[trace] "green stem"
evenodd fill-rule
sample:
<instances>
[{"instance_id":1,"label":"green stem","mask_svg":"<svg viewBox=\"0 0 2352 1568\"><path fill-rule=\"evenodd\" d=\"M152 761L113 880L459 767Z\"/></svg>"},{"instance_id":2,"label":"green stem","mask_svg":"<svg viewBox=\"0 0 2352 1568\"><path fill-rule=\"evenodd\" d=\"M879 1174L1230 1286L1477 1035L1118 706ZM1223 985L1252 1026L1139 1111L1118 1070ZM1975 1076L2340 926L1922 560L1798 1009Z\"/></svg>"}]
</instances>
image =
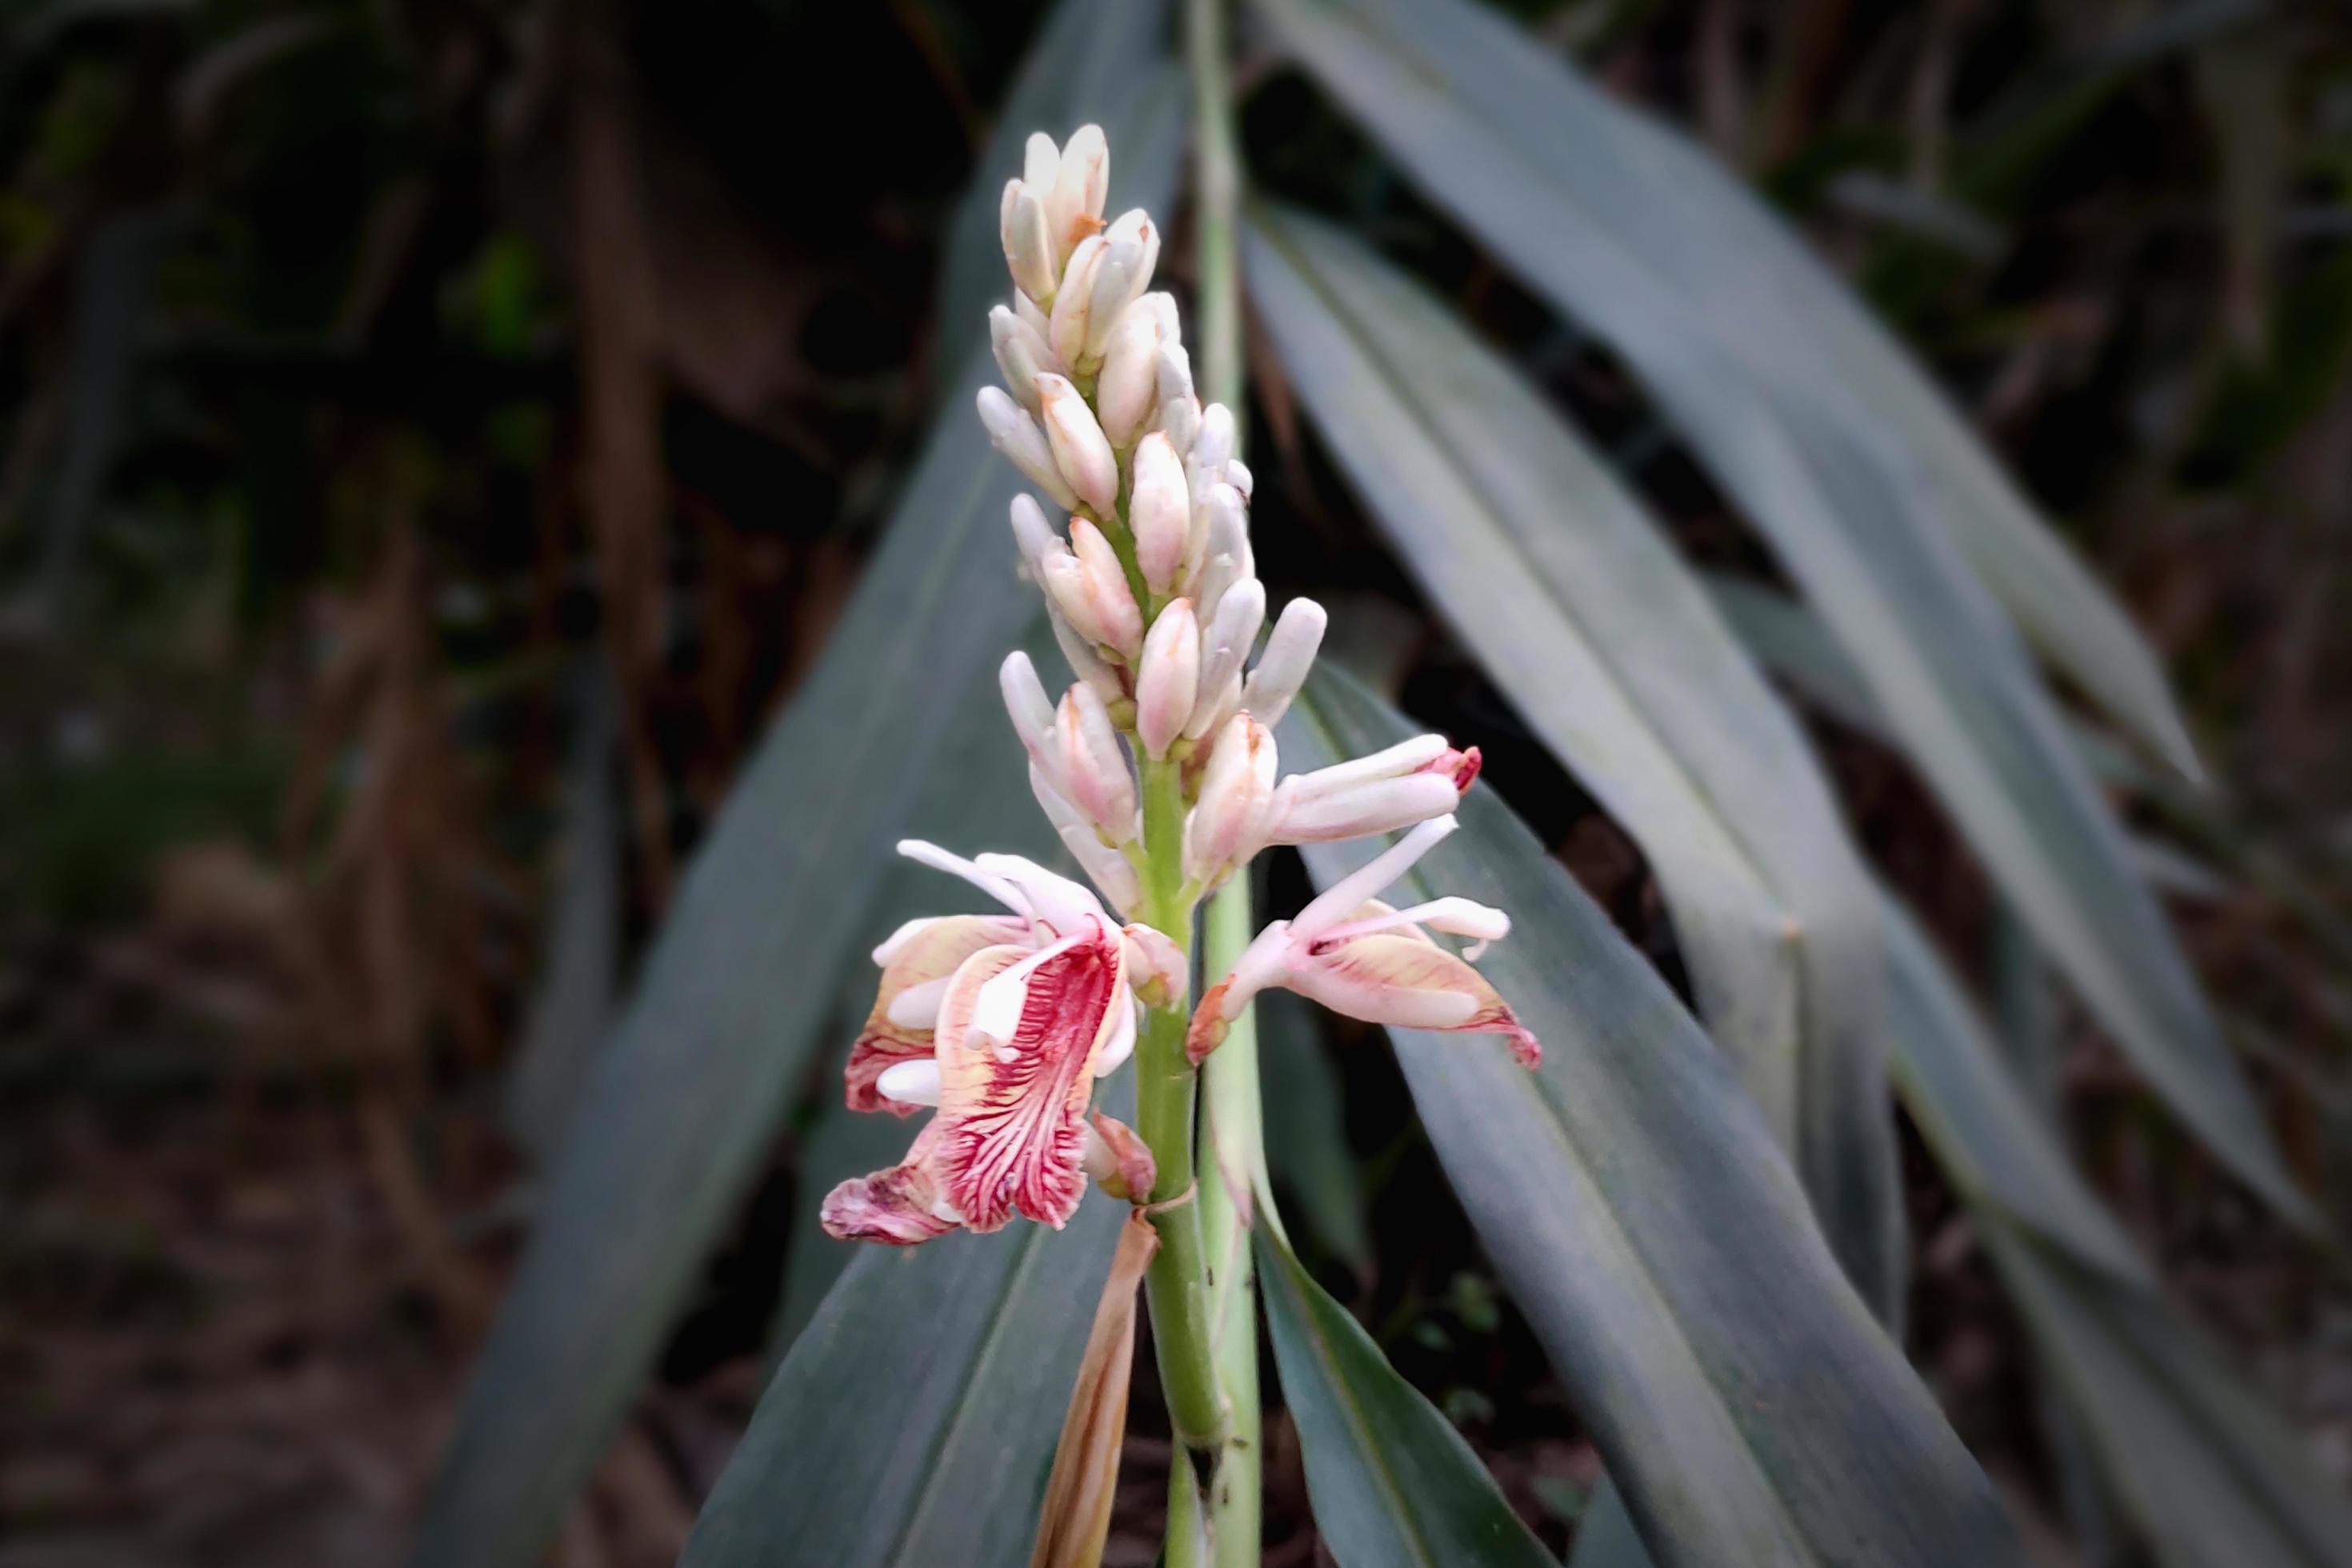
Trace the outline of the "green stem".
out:
<instances>
[{"instance_id":1,"label":"green stem","mask_svg":"<svg viewBox=\"0 0 2352 1568\"><path fill-rule=\"evenodd\" d=\"M1225 1040L1207 1061L1203 1145L1210 1152L1201 1177L1202 1224L1211 1272L1214 1355L1221 1394L1231 1416L1230 1436L1211 1499L1212 1538L1216 1568L1254 1568L1259 1560L1262 1533L1261 1427L1255 1285L1246 1214L1254 1191L1263 1191L1263 1116L1254 1006L1231 1022ZM1248 883L1238 876L1209 904L1203 942L1205 974L1228 973L1251 941L1253 920Z\"/></svg>"},{"instance_id":2,"label":"green stem","mask_svg":"<svg viewBox=\"0 0 2352 1568\"><path fill-rule=\"evenodd\" d=\"M1239 186L1239 163L1227 54L1225 21L1222 0L1187 0L1187 51L1194 91L1197 125L1195 215L1199 286L1196 332L1202 398L1237 407L1241 388L1239 299L1235 266L1235 216Z\"/></svg>"},{"instance_id":3,"label":"green stem","mask_svg":"<svg viewBox=\"0 0 2352 1568\"><path fill-rule=\"evenodd\" d=\"M1202 1178L1202 1218L1212 1276L1215 1366L1221 1396L1231 1421L1229 1444L1210 1483L1210 1532L1216 1568L1255 1568L1262 1542L1261 1411L1258 1381L1255 1298L1247 1219L1254 1192L1264 1193L1263 1117L1254 1009L1244 1009L1207 1064L1206 1144L1212 1154ZM1235 225L1240 176L1223 0L1186 0L1187 53L1196 101L1197 358L1203 397L1240 411L1243 387ZM1253 921L1247 876L1238 875L1211 900L1206 925L1204 984L1229 972L1251 940Z\"/></svg>"},{"instance_id":4,"label":"green stem","mask_svg":"<svg viewBox=\"0 0 2352 1568\"><path fill-rule=\"evenodd\" d=\"M1152 1202L1164 1206L1150 1215L1161 1243L1147 1274L1146 1288L1162 1387L1177 1439L1202 1456L1203 1470L1213 1468L1227 1424L1215 1373L1201 1206L1194 1190L1193 1122L1197 1074L1185 1057L1186 1013L1180 1007L1148 1010L1136 1045L1138 1131L1151 1150L1158 1167ZM1144 762L1145 919L1189 954L1192 911L1182 897L1181 851L1183 806L1181 766L1173 762Z\"/></svg>"}]
</instances>

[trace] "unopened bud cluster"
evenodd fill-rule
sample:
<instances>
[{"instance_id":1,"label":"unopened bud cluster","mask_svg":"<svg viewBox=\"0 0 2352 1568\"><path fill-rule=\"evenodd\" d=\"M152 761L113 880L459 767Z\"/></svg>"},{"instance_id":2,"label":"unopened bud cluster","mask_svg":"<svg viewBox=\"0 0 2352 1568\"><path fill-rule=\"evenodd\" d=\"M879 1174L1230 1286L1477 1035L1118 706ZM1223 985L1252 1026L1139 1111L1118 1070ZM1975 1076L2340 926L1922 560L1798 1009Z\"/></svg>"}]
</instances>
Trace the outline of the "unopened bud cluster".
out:
<instances>
[{"instance_id":1,"label":"unopened bud cluster","mask_svg":"<svg viewBox=\"0 0 2352 1568\"><path fill-rule=\"evenodd\" d=\"M1112 903L1131 910L1139 900L1139 800L1129 759L1181 765L1188 807L1182 864L1193 892L1209 890L1266 845L1339 839L1399 828L1449 812L1476 770L1476 759L1431 735L1357 762L1279 782L1272 732L1312 665L1327 619L1313 600L1292 600L1250 668L1268 607L1251 547L1248 511L1253 488L1230 409L1198 399L1173 299L1150 289L1161 239L1149 216L1135 209L1103 226L1108 154L1098 131L1087 126L1059 149L1044 134L1031 138L1023 175L1005 185L1000 233L1015 294L991 312L992 340L1005 385L981 391L978 412L992 440L1068 519L1065 531L1030 495L1013 500L1012 524L1025 572L1042 588L1056 637L1077 679L1056 704L1024 655L1012 654L1001 671L1004 700L1031 759L1034 793L1066 843Z\"/></svg>"}]
</instances>

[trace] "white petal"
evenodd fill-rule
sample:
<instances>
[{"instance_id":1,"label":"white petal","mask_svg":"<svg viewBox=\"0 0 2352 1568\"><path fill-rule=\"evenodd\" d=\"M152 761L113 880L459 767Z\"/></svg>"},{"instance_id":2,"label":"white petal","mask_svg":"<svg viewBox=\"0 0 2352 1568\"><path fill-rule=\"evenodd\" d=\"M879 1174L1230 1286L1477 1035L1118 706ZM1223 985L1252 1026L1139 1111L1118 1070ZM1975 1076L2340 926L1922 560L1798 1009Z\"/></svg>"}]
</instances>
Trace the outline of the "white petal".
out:
<instances>
[{"instance_id":1,"label":"white petal","mask_svg":"<svg viewBox=\"0 0 2352 1568\"><path fill-rule=\"evenodd\" d=\"M901 1103L929 1107L940 1106L941 1099L941 1073L936 1058L919 1058L896 1063L883 1071L876 1080L877 1090L884 1096Z\"/></svg>"}]
</instances>

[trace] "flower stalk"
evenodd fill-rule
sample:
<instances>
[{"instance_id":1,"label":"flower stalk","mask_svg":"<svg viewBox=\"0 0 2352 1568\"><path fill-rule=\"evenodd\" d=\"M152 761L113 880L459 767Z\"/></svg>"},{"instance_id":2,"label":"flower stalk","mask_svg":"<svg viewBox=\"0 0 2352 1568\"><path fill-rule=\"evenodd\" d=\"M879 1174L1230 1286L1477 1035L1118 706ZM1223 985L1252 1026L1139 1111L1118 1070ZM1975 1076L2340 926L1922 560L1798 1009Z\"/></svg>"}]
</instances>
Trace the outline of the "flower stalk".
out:
<instances>
[{"instance_id":1,"label":"flower stalk","mask_svg":"<svg viewBox=\"0 0 2352 1568\"><path fill-rule=\"evenodd\" d=\"M1143 1282L1175 1449L1167 1554L1170 1563L1255 1563L1259 1500L1255 1310L1247 1230L1265 1189L1252 996L1283 985L1366 1020L1503 1036L1530 1062L1536 1042L1467 963L1423 930L1491 942L1508 930L1503 912L1449 898L1398 912L1376 900L1389 881L1444 837L1479 759L1433 734L1307 774L1281 778L1273 731L1315 658L1326 616L1310 600L1286 605L1254 661L1268 608L1249 535L1253 477L1238 454L1239 340L1233 256L1234 164L1220 16L1211 0L1192 0L1193 46L1203 85L1202 267L1213 400L1200 399L1172 299L1150 289L1160 238L1147 213L1103 221L1110 153L1098 128L1032 139L1000 212L1013 297L989 321L1003 384L980 393L977 411L992 441L1061 515L1024 494L1010 508L1014 542L1075 679L1055 699L1024 653L1003 660L999 685L1041 808L1091 888L1014 855L961 856L911 839L900 852L971 884L1004 911L912 921L875 951L882 984L845 1071L850 1107L904 1117L932 1109L900 1164L840 1184L823 1201L823 1226L835 1237L912 1246L960 1227L987 1233L1020 1218L1062 1227L1090 1187L1134 1205L1158 1239ZM1265 847L1375 836L1410 827L1409 836L1299 913L1251 936L1247 866ZM1136 1128L1093 1110L1093 1085L1134 1058ZM1193 930L1204 898L1211 905L1205 990L1192 980ZM1039 1534L1053 1543L1094 1540L1092 1516Z\"/></svg>"}]
</instances>

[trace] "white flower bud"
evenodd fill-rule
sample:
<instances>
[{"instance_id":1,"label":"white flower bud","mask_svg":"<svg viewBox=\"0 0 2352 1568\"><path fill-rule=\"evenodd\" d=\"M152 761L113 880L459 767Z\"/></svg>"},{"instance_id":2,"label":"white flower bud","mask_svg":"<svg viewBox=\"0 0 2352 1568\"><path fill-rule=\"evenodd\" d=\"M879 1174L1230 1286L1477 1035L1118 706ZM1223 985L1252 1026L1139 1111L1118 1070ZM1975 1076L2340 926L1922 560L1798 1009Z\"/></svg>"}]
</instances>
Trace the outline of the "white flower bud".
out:
<instances>
[{"instance_id":1,"label":"white flower bud","mask_svg":"<svg viewBox=\"0 0 2352 1568\"><path fill-rule=\"evenodd\" d=\"M1269 728L1278 723L1303 683L1318 649L1328 616L1318 602L1301 597L1288 602L1278 619L1260 659L1244 684L1241 699L1243 707Z\"/></svg>"},{"instance_id":2,"label":"white flower bud","mask_svg":"<svg viewBox=\"0 0 2352 1568\"><path fill-rule=\"evenodd\" d=\"M1040 769L1033 763L1029 774L1033 791L1042 811L1083 870L1114 909L1122 911L1136 908L1141 901L1140 880L1133 866L1118 849L1105 844L1097 827L1065 797Z\"/></svg>"},{"instance_id":3,"label":"white flower bud","mask_svg":"<svg viewBox=\"0 0 2352 1568\"><path fill-rule=\"evenodd\" d=\"M1250 469L1236 457L1229 460L1224 466L1226 480L1247 500L1253 498L1254 489L1254 477Z\"/></svg>"},{"instance_id":4,"label":"white flower bud","mask_svg":"<svg viewBox=\"0 0 2352 1568\"><path fill-rule=\"evenodd\" d=\"M1309 796L1294 792L1312 773L1284 781L1266 827L1269 842L1297 844L1336 841L1391 832L1446 815L1458 804L1459 793L1448 778L1421 773L1401 778L1371 780L1343 789Z\"/></svg>"},{"instance_id":5,"label":"white flower bud","mask_svg":"<svg viewBox=\"0 0 2352 1568\"><path fill-rule=\"evenodd\" d=\"M1073 518L1070 527L1070 550L1047 558L1043 564L1045 586L1075 630L1091 644L1108 648L1130 664L1139 654L1142 636L1141 617L1114 548L1088 519Z\"/></svg>"},{"instance_id":6,"label":"white flower bud","mask_svg":"<svg viewBox=\"0 0 2352 1568\"><path fill-rule=\"evenodd\" d=\"M1065 510L1076 510L1078 497L1063 477L1045 432L1036 420L1002 388L991 386L980 389L976 400L979 415L992 444L1027 477Z\"/></svg>"},{"instance_id":7,"label":"white flower bud","mask_svg":"<svg viewBox=\"0 0 2352 1568\"><path fill-rule=\"evenodd\" d=\"M1192 716L1184 726L1185 738L1196 741L1219 731L1241 710L1242 678L1237 674L1228 676L1219 687L1212 687L1204 680L1200 687Z\"/></svg>"},{"instance_id":8,"label":"white flower bud","mask_svg":"<svg viewBox=\"0 0 2352 1568\"><path fill-rule=\"evenodd\" d=\"M1017 318L1034 331L1040 340L1050 343L1050 318L1026 291L1015 289L1013 308Z\"/></svg>"},{"instance_id":9,"label":"white flower bud","mask_svg":"<svg viewBox=\"0 0 2352 1568\"><path fill-rule=\"evenodd\" d=\"M1255 561L1248 536L1246 510L1236 489L1219 482L1210 487L1206 498L1198 504L1193 513L1188 559L1203 563L1199 573L1187 574L1197 579L1193 596L1203 612L1213 618L1223 593L1235 583L1255 577Z\"/></svg>"},{"instance_id":10,"label":"white flower bud","mask_svg":"<svg viewBox=\"0 0 2352 1568\"><path fill-rule=\"evenodd\" d=\"M1001 305L992 308L989 320L992 351L1008 390L1014 399L1034 412L1041 406L1034 378L1040 373L1056 373L1062 368L1044 338L1008 308Z\"/></svg>"},{"instance_id":11,"label":"white flower bud","mask_svg":"<svg viewBox=\"0 0 2352 1568\"><path fill-rule=\"evenodd\" d=\"M1043 199L1053 187L1061 163L1061 153L1052 137L1044 132L1032 132L1025 142L1023 181Z\"/></svg>"},{"instance_id":12,"label":"white flower bud","mask_svg":"<svg viewBox=\"0 0 2352 1568\"><path fill-rule=\"evenodd\" d=\"M1157 359L1162 331L1154 312L1146 308L1148 298L1127 308L1106 344L1096 389L1096 405L1102 427L1116 450L1131 447L1155 407Z\"/></svg>"},{"instance_id":13,"label":"white flower bud","mask_svg":"<svg viewBox=\"0 0 2352 1568\"><path fill-rule=\"evenodd\" d=\"M1139 208L1124 215L1105 236L1107 247L1093 281L1088 321L1081 358L1088 362L1099 357L1120 315L1148 289L1160 246L1157 228Z\"/></svg>"},{"instance_id":14,"label":"white flower bud","mask_svg":"<svg viewBox=\"0 0 2352 1568\"><path fill-rule=\"evenodd\" d=\"M1133 458L1129 521L1134 536L1139 564L1147 584L1156 594L1167 592L1181 572L1190 542L1191 505L1181 461L1165 433L1153 432L1138 442Z\"/></svg>"},{"instance_id":15,"label":"white flower bud","mask_svg":"<svg viewBox=\"0 0 2352 1568\"><path fill-rule=\"evenodd\" d=\"M1045 206L1057 257L1067 258L1081 240L1100 229L1109 175L1107 139L1099 127L1089 123L1075 132L1062 148Z\"/></svg>"},{"instance_id":16,"label":"white flower bud","mask_svg":"<svg viewBox=\"0 0 2352 1568\"><path fill-rule=\"evenodd\" d=\"M1046 212L1034 190L1017 180L1008 184L1001 214L1001 242L1010 274L1017 289L1037 298L1051 298L1056 283L1055 258L1048 237Z\"/></svg>"},{"instance_id":17,"label":"white flower bud","mask_svg":"<svg viewBox=\"0 0 2352 1568\"><path fill-rule=\"evenodd\" d=\"M1015 496L1011 504L1011 519L1017 547L1023 559L1024 572L1034 580L1039 580L1042 563L1047 555L1066 548L1034 498L1024 492Z\"/></svg>"},{"instance_id":18,"label":"white flower bud","mask_svg":"<svg viewBox=\"0 0 2352 1568\"><path fill-rule=\"evenodd\" d=\"M1017 650L1008 655L1000 667L1000 690L1015 731L1032 760L1052 771L1057 764L1055 747L1056 709L1026 654Z\"/></svg>"},{"instance_id":19,"label":"white flower bud","mask_svg":"<svg viewBox=\"0 0 2352 1568\"><path fill-rule=\"evenodd\" d=\"M1244 713L1236 715L1221 729L1202 776L1197 805L1188 817L1185 851L1187 875L1206 883L1249 858L1261 847L1263 828L1274 797L1277 754L1272 732Z\"/></svg>"},{"instance_id":20,"label":"white flower bud","mask_svg":"<svg viewBox=\"0 0 2352 1568\"><path fill-rule=\"evenodd\" d=\"M1189 602L1180 597L1169 604L1157 617L1146 637L1137 680L1137 732L1150 758L1162 760L1191 718L1197 694L1201 663L1201 641L1198 625Z\"/></svg>"},{"instance_id":21,"label":"white flower bud","mask_svg":"<svg viewBox=\"0 0 2352 1568\"><path fill-rule=\"evenodd\" d=\"M1069 687L1056 710L1055 744L1057 766L1045 771L1057 784L1066 782L1069 800L1113 843L1128 843L1136 833L1137 796L1126 759L1105 704L1093 689L1081 682Z\"/></svg>"},{"instance_id":22,"label":"white flower bud","mask_svg":"<svg viewBox=\"0 0 2352 1568\"><path fill-rule=\"evenodd\" d=\"M1159 323L1162 341L1171 343L1181 343L1181 320L1173 296L1166 291L1153 291L1143 294L1137 302L1138 306L1150 313Z\"/></svg>"},{"instance_id":23,"label":"white flower bud","mask_svg":"<svg viewBox=\"0 0 2352 1568\"><path fill-rule=\"evenodd\" d=\"M1090 236L1077 245L1061 276L1059 290L1053 296L1049 318L1049 342L1063 363L1075 367L1080 363L1088 330L1095 279L1108 247L1100 236Z\"/></svg>"},{"instance_id":24,"label":"white flower bud","mask_svg":"<svg viewBox=\"0 0 2352 1568\"><path fill-rule=\"evenodd\" d=\"M1223 692L1228 684L1238 680L1254 645L1265 614L1265 594L1262 584L1253 577L1237 583L1221 597L1211 622L1202 635L1202 661L1199 691L1202 710L1210 707ZM1197 730L1188 723L1187 733L1205 733L1209 726L1204 721Z\"/></svg>"},{"instance_id":25,"label":"white flower bud","mask_svg":"<svg viewBox=\"0 0 2352 1568\"><path fill-rule=\"evenodd\" d=\"M1224 468L1235 453L1236 432L1231 409L1221 404L1211 404L1202 410L1200 429L1188 457L1188 472L1193 486L1196 502L1203 501L1210 488L1225 482Z\"/></svg>"},{"instance_id":26,"label":"white flower bud","mask_svg":"<svg viewBox=\"0 0 2352 1568\"><path fill-rule=\"evenodd\" d=\"M1119 473L1116 455L1083 396L1065 376L1043 372L1034 379L1041 400L1042 418L1050 450L1070 489L1102 518L1116 512Z\"/></svg>"}]
</instances>

